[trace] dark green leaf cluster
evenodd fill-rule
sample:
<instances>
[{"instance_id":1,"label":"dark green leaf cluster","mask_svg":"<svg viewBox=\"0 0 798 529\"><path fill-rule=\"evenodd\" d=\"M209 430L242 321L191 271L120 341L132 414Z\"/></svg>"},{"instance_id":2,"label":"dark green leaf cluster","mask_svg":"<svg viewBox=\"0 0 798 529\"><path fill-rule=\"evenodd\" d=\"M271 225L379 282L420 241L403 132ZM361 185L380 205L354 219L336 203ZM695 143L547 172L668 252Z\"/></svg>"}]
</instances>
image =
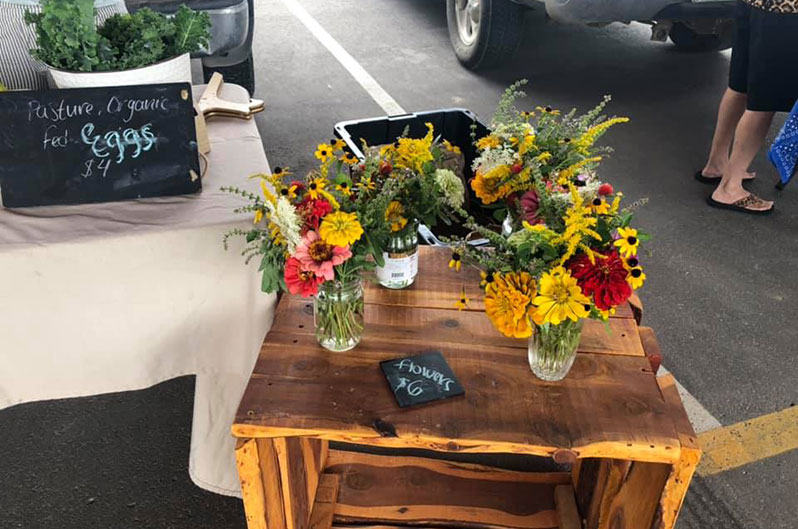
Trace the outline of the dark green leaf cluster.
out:
<instances>
[{"instance_id":1,"label":"dark green leaf cluster","mask_svg":"<svg viewBox=\"0 0 798 529\"><path fill-rule=\"evenodd\" d=\"M43 0L41 13L26 12L25 19L27 23L35 25L37 47L31 51L34 57L53 67L65 70L85 72L98 71L117 71L142 67L186 53L193 53L208 45L210 38L210 19L207 13L194 11L183 5L171 19L146 7L132 14L115 14L108 18L100 28L95 28L93 0Z\"/></svg>"}]
</instances>

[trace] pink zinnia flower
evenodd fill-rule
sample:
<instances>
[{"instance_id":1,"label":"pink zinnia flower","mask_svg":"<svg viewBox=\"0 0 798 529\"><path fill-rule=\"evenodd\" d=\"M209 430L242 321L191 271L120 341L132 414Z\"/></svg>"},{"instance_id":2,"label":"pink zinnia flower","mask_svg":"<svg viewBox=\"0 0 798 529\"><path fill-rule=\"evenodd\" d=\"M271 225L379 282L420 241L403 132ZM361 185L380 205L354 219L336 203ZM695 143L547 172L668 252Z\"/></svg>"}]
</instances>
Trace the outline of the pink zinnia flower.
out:
<instances>
[{"instance_id":1,"label":"pink zinnia flower","mask_svg":"<svg viewBox=\"0 0 798 529\"><path fill-rule=\"evenodd\" d=\"M317 232L313 231L308 231L302 238L301 242L297 247L294 255L302 264L305 269L311 271L325 280L334 280L334 266L341 264L350 258L352 254L348 246L343 247L330 245L323 241Z\"/></svg>"}]
</instances>

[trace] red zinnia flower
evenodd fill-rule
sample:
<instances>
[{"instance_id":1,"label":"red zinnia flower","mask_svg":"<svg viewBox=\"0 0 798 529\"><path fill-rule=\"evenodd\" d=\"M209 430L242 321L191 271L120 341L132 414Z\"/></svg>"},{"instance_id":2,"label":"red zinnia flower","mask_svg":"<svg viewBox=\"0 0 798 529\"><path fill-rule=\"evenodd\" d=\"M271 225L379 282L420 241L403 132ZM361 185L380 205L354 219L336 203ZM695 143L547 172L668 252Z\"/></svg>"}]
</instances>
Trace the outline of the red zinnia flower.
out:
<instances>
[{"instance_id":1,"label":"red zinnia flower","mask_svg":"<svg viewBox=\"0 0 798 529\"><path fill-rule=\"evenodd\" d=\"M305 269L301 261L294 257L288 257L285 264L284 277L286 286L291 294L299 294L304 297L309 297L315 295L318 290L318 285L324 282L324 278L317 276L312 271Z\"/></svg>"},{"instance_id":2,"label":"red zinnia flower","mask_svg":"<svg viewBox=\"0 0 798 529\"><path fill-rule=\"evenodd\" d=\"M568 261L567 267L571 272L572 276L576 278L579 285L585 295L592 296L596 307L601 310L608 310L621 304L628 300L633 291L626 280L628 273L616 250L612 250L609 254L596 256L595 263L591 263L587 255L581 254Z\"/></svg>"},{"instance_id":3,"label":"red zinnia flower","mask_svg":"<svg viewBox=\"0 0 798 529\"><path fill-rule=\"evenodd\" d=\"M332 212L332 206L327 200L321 199L311 199L308 195L298 205L299 212L305 220L305 225L302 230L302 236L310 229L317 230L323 217Z\"/></svg>"}]
</instances>

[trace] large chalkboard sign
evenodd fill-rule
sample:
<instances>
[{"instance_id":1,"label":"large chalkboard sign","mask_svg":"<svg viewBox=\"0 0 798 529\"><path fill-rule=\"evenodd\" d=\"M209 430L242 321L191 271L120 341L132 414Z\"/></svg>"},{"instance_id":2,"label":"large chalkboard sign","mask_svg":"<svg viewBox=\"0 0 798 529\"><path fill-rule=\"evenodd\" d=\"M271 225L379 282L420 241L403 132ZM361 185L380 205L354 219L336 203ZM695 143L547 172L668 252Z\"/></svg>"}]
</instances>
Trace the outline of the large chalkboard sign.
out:
<instances>
[{"instance_id":1,"label":"large chalkboard sign","mask_svg":"<svg viewBox=\"0 0 798 529\"><path fill-rule=\"evenodd\" d=\"M10 207L98 202L156 196L194 193L201 189L200 174L191 88L187 83L157 85L0 93L0 192L3 206Z\"/></svg>"},{"instance_id":2,"label":"large chalkboard sign","mask_svg":"<svg viewBox=\"0 0 798 529\"><path fill-rule=\"evenodd\" d=\"M464 390L440 352L435 351L414 356L385 361L381 362L381 367L400 407L407 407L457 396L464 394Z\"/></svg>"}]
</instances>

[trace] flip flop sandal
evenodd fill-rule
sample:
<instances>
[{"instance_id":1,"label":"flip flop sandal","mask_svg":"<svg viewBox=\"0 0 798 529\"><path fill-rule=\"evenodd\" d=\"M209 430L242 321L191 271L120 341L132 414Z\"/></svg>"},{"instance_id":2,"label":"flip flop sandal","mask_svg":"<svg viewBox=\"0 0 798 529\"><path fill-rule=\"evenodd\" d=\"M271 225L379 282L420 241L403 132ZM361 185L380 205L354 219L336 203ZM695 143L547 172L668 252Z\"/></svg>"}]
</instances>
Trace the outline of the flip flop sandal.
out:
<instances>
[{"instance_id":1,"label":"flip flop sandal","mask_svg":"<svg viewBox=\"0 0 798 529\"><path fill-rule=\"evenodd\" d=\"M701 169L694 174L694 178L698 181L702 183L715 185L721 181L722 176L712 177L708 177L703 175ZM751 178L744 178L743 181L749 181L754 180L755 176Z\"/></svg>"},{"instance_id":2,"label":"flip flop sandal","mask_svg":"<svg viewBox=\"0 0 798 529\"><path fill-rule=\"evenodd\" d=\"M749 206L760 204L764 202L761 198L750 192L747 196L730 204L720 202L712 198L711 195L707 197L707 204L712 207L731 210L753 215L767 215L773 212L775 206L765 210L758 210L750 209Z\"/></svg>"}]
</instances>

